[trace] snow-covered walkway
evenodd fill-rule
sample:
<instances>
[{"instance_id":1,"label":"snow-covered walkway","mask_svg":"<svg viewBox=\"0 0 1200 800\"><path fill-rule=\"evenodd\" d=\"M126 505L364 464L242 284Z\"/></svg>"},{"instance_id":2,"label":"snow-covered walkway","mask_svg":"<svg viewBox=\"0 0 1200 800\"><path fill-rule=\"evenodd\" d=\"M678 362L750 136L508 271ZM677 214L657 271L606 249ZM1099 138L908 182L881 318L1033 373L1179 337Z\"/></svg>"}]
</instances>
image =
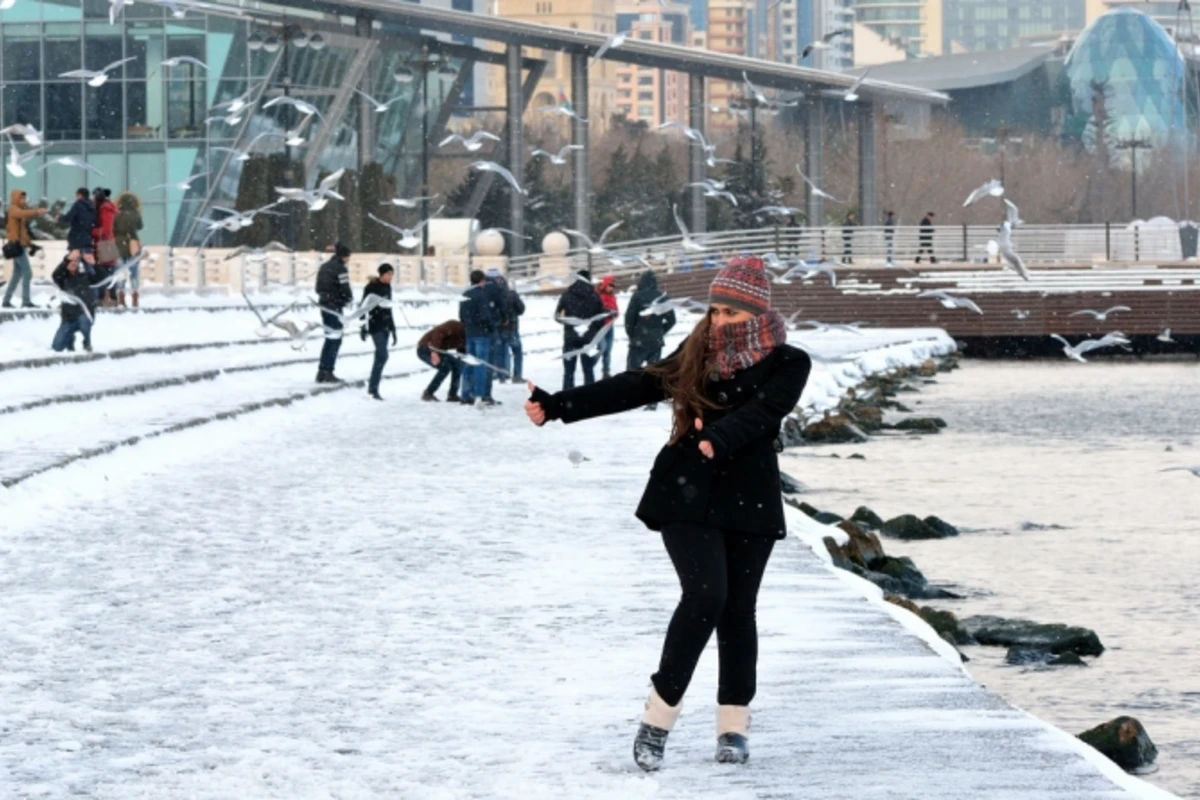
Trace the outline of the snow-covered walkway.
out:
<instances>
[{"instance_id":1,"label":"snow-covered walkway","mask_svg":"<svg viewBox=\"0 0 1200 800\"><path fill-rule=\"evenodd\" d=\"M0 493L0 796L131 798L731 798L1101 798L1126 796L1059 734L997 700L831 571L795 537L777 547L762 590L760 678L750 763L742 768L714 765L715 646L702 661L662 773L644 776L629 759L630 742L678 588L659 541L631 516L652 459L669 426L666 409L539 431L524 421L520 387L497 387L503 406L489 411L416 401L428 374L385 382L382 405L347 390L164 436L40 475ZM525 373L557 387L558 363L535 354ZM592 459L575 469L566 457L573 448Z\"/></svg>"}]
</instances>

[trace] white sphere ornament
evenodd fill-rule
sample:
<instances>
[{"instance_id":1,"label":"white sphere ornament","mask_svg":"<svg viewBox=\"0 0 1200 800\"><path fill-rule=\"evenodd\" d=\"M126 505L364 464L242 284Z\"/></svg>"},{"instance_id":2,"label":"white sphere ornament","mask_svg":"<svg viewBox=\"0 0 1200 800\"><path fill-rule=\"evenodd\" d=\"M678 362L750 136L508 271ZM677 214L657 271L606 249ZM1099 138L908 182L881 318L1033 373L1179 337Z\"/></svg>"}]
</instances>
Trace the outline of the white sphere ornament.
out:
<instances>
[{"instance_id":1,"label":"white sphere ornament","mask_svg":"<svg viewBox=\"0 0 1200 800\"><path fill-rule=\"evenodd\" d=\"M505 240L503 235L498 231L494 229L485 229L476 236L475 241L475 245L476 253L481 256L499 256L503 254L505 247Z\"/></svg>"},{"instance_id":2,"label":"white sphere ornament","mask_svg":"<svg viewBox=\"0 0 1200 800\"><path fill-rule=\"evenodd\" d=\"M996 257L999 253L999 246L997 240L989 240L987 243L987 252L990 257Z\"/></svg>"},{"instance_id":3,"label":"white sphere ornament","mask_svg":"<svg viewBox=\"0 0 1200 800\"><path fill-rule=\"evenodd\" d=\"M570 241L568 237L560 231L552 231L545 236L542 241L542 250L544 254L554 256L565 256L570 248Z\"/></svg>"}]
</instances>

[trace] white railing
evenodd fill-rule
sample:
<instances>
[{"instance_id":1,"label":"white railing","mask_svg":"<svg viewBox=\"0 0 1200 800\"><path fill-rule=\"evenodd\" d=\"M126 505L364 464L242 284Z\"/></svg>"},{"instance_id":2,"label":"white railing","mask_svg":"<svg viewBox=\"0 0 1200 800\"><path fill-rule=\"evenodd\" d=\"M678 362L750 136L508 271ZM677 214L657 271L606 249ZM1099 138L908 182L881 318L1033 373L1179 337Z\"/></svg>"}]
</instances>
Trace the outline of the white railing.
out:
<instances>
[{"instance_id":1,"label":"white railing","mask_svg":"<svg viewBox=\"0 0 1200 800\"><path fill-rule=\"evenodd\" d=\"M669 272L703 268L718 264L722 258L740 253L775 254L784 260L824 260L870 266L914 263L924 243L918 226L844 228L832 226L822 228L778 227L722 232L703 237L704 251L684 252L679 235L615 243L609 249L624 261L620 262L576 248L564 254L539 254L510 259L509 273L516 277L566 273L583 268L619 275L644 271L647 266L632 259L644 258L655 271ZM1013 246L1027 264L1034 265L1180 261L1182 257L1180 233L1177 229L1099 225L1024 225L1013 231ZM996 226L935 226L931 237L932 253L939 263L997 263L997 258L989 253L989 243L998 237ZM930 263L925 252L921 263Z\"/></svg>"}]
</instances>

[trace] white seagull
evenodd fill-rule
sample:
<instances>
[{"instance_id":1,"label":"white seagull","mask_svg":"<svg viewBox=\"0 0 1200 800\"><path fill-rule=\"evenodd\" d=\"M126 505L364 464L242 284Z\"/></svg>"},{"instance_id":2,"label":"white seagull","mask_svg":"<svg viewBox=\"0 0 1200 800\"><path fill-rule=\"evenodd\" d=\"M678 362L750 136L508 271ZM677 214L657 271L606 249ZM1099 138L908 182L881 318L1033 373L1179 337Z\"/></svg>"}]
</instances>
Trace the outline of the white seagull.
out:
<instances>
[{"instance_id":1,"label":"white seagull","mask_svg":"<svg viewBox=\"0 0 1200 800\"><path fill-rule=\"evenodd\" d=\"M822 190L811 180L806 176L797 163L796 171L809 187L814 194L818 196L839 204L842 202L828 193Z\"/></svg>"},{"instance_id":2,"label":"white seagull","mask_svg":"<svg viewBox=\"0 0 1200 800\"><path fill-rule=\"evenodd\" d=\"M1111 314L1117 312L1129 312L1133 310L1130 307L1122 305L1109 308L1102 312L1089 309L1085 309L1074 312L1068 315L1069 317L1082 316L1089 316L1094 318L1099 321L1107 321L1107 317Z\"/></svg>"},{"instance_id":3,"label":"white seagull","mask_svg":"<svg viewBox=\"0 0 1200 800\"><path fill-rule=\"evenodd\" d=\"M571 151L584 149L582 145L575 145L571 144L565 146L556 154L552 152L541 149L536 149L531 152L531 158L535 158L539 156L546 156L552 164L561 166L567 163L567 154Z\"/></svg>"},{"instance_id":4,"label":"white seagull","mask_svg":"<svg viewBox=\"0 0 1200 800\"><path fill-rule=\"evenodd\" d=\"M839 36L851 34L848 29L838 29L823 35L820 40L815 41L805 46L801 53L800 60L806 58L814 51L830 49L832 40ZM782 3L782 0L777 1Z\"/></svg>"},{"instance_id":5,"label":"white seagull","mask_svg":"<svg viewBox=\"0 0 1200 800\"><path fill-rule=\"evenodd\" d=\"M1171 328L1164 328L1156 338L1156 340L1165 343L1175 343L1175 340L1171 336Z\"/></svg>"},{"instance_id":6,"label":"white seagull","mask_svg":"<svg viewBox=\"0 0 1200 800\"><path fill-rule=\"evenodd\" d=\"M105 289L117 286L127 280L132 268L140 263L147 255L148 251L142 250L139 254L128 261L122 261L109 276L97 283L90 286L93 288ZM155 257L151 255L147 258L152 261Z\"/></svg>"},{"instance_id":7,"label":"white seagull","mask_svg":"<svg viewBox=\"0 0 1200 800\"><path fill-rule=\"evenodd\" d=\"M1025 223L1019 216L1018 207L1005 197L1003 201L1006 207L1006 221L1010 223L1013 228L1018 227Z\"/></svg>"},{"instance_id":8,"label":"white seagull","mask_svg":"<svg viewBox=\"0 0 1200 800\"><path fill-rule=\"evenodd\" d=\"M1063 351L1066 356L1081 363L1086 363L1086 359L1082 358L1084 354L1096 349L1113 346L1127 346L1130 342L1124 335L1118 332L1113 332L1099 339L1087 339L1073 346L1064 338L1057 334L1050 334L1050 337L1060 342L1063 346Z\"/></svg>"},{"instance_id":9,"label":"white seagull","mask_svg":"<svg viewBox=\"0 0 1200 800\"><path fill-rule=\"evenodd\" d=\"M244 162L249 160L251 156L253 148L259 140L266 138L285 138L283 135L276 132L265 132L254 136L245 147L239 150L234 148L222 146L213 146L211 150L231 153L235 156L234 161L239 162Z\"/></svg>"},{"instance_id":10,"label":"white seagull","mask_svg":"<svg viewBox=\"0 0 1200 800\"><path fill-rule=\"evenodd\" d=\"M859 98L858 92L871 68L869 67L864 70L862 74L857 77L843 96L844 102L856 102Z\"/></svg>"},{"instance_id":11,"label":"white seagull","mask_svg":"<svg viewBox=\"0 0 1200 800\"><path fill-rule=\"evenodd\" d=\"M927 290L916 295L920 298L933 297L939 299L943 307L949 309L964 309L973 311L979 314L985 313L969 298L953 296L944 290Z\"/></svg>"},{"instance_id":12,"label":"white seagull","mask_svg":"<svg viewBox=\"0 0 1200 800\"><path fill-rule=\"evenodd\" d=\"M10 156L5 165L6 170L15 178L25 177L27 172L23 164L42 155L44 149L40 147L32 149L23 154L20 154L14 142L9 137L10 152Z\"/></svg>"},{"instance_id":13,"label":"white seagull","mask_svg":"<svg viewBox=\"0 0 1200 800\"><path fill-rule=\"evenodd\" d=\"M292 349L300 349L311 332L322 327L322 323L308 322L302 327L292 320L281 320L283 316L294 309L296 305L290 305L271 317L266 318L243 291L242 294L249 307L258 319L261 326L257 332L259 336L264 338L270 335L270 328L273 327L285 331L293 341Z\"/></svg>"},{"instance_id":14,"label":"white seagull","mask_svg":"<svg viewBox=\"0 0 1200 800\"><path fill-rule=\"evenodd\" d=\"M475 152L481 149L485 140L490 141L497 142L501 141L501 137L484 130L480 130L473 133L470 137L466 138L458 134L451 134L441 141L438 145L439 148L444 147L456 141L461 142L466 150L470 152Z\"/></svg>"},{"instance_id":15,"label":"white seagull","mask_svg":"<svg viewBox=\"0 0 1200 800\"><path fill-rule=\"evenodd\" d=\"M569 228L562 228L563 232L582 240L585 244L590 254L597 255L611 255L609 250L604 245L609 234L623 224L623 220L619 220L607 227L602 233L598 239L594 241L584 232Z\"/></svg>"},{"instance_id":16,"label":"white seagull","mask_svg":"<svg viewBox=\"0 0 1200 800\"><path fill-rule=\"evenodd\" d=\"M403 249L412 249L420 245L422 240L420 234L422 230L429 221L443 210L444 205L432 213L429 218L424 219L416 227L409 229L399 227L368 213L369 218L399 234L401 238L397 240L397 244Z\"/></svg>"},{"instance_id":17,"label":"white seagull","mask_svg":"<svg viewBox=\"0 0 1200 800\"><path fill-rule=\"evenodd\" d=\"M228 117L233 117L252 106L253 102L250 98L263 86L261 84L251 86L242 94L228 101L212 106L212 110L227 108L229 113Z\"/></svg>"},{"instance_id":18,"label":"white seagull","mask_svg":"<svg viewBox=\"0 0 1200 800\"><path fill-rule=\"evenodd\" d=\"M587 457L577 450L571 450L568 454L568 459L574 467L578 468L583 462L587 462L591 460Z\"/></svg>"},{"instance_id":19,"label":"white seagull","mask_svg":"<svg viewBox=\"0 0 1200 800\"><path fill-rule=\"evenodd\" d=\"M136 60L136 57L129 57L109 64L98 71L82 69L61 73L58 77L65 78L78 78L85 79L88 85L92 87L99 87L105 84L109 79L109 72L118 68L131 61Z\"/></svg>"},{"instance_id":20,"label":"white seagull","mask_svg":"<svg viewBox=\"0 0 1200 800\"><path fill-rule=\"evenodd\" d=\"M590 120L578 116L578 115L573 109L563 105L545 105L537 108L536 110L541 113L549 113L572 118L577 120L582 123L587 124Z\"/></svg>"},{"instance_id":21,"label":"white seagull","mask_svg":"<svg viewBox=\"0 0 1200 800\"><path fill-rule=\"evenodd\" d=\"M414 209L418 207L422 201L431 200L439 196L435 193L434 195L409 198L397 197L381 202L381 205L392 205L396 207L407 209Z\"/></svg>"},{"instance_id":22,"label":"white seagull","mask_svg":"<svg viewBox=\"0 0 1200 800\"><path fill-rule=\"evenodd\" d=\"M198 173L178 182L157 185L150 187L148 191L153 191L159 189L177 189L181 191L189 191L191 188L191 183L203 177L207 177L208 173Z\"/></svg>"},{"instance_id":23,"label":"white seagull","mask_svg":"<svg viewBox=\"0 0 1200 800\"><path fill-rule=\"evenodd\" d=\"M673 204L673 214L675 222L681 234L681 246L685 251L692 252L702 252L708 249L706 244L707 236L691 235L678 210L677 204Z\"/></svg>"},{"instance_id":24,"label":"white seagull","mask_svg":"<svg viewBox=\"0 0 1200 800\"><path fill-rule=\"evenodd\" d=\"M33 125L20 123L17 123L0 129L0 134L22 136L30 147L38 147L44 144L44 137Z\"/></svg>"},{"instance_id":25,"label":"white seagull","mask_svg":"<svg viewBox=\"0 0 1200 800\"><path fill-rule=\"evenodd\" d=\"M291 96L281 95L275 97L263 105L263 109L271 108L281 105L288 105L293 107L305 117L315 116L324 119L317 108L311 104L300 99Z\"/></svg>"},{"instance_id":26,"label":"white seagull","mask_svg":"<svg viewBox=\"0 0 1200 800\"><path fill-rule=\"evenodd\" d=\"M227 261L243 256L251 263L261 263L266 261L270 252L292 253L294 251L281 243L275 241L271 241L262 247L255 247L244 245L237 247L222 260Z\"/></svg>"},{"instance_id":27,"label":"white seagull","mask_svg":"<svg viewBox=\"0 0 1200 800\"><path fill-rule=\"evenodd\" d=\"M997 197L1001 197L1004 192L1004 188L1001 182L997 179L991 179L986 183L972 191L964 202L963 207L968 207L978 200L986 196Z\"/></svg>"},{"instance_id":28,"label":"white seagull","mask_svg":"<svg viewBox=\"0 0 1200 800\"><path fill-rule=\"evenodd\" d=\"M628 32L616 33L607 37L592 58L588 65L590 69L591 64L600 59L609 50L622 46L626 41L628 37Z\"/></svg>"},{"instance_id":29,"label":"white seagull","mask_svg":"<svg viewBox=\"0 0 1200 800\"><path fill-rule=\"evenodd\" d=\"M1165 468L1158 471L1162 472L1186 471L1197 477L1200 477L1200 464L1196 465L1190 466L1180 466Z\"/></svg>"},{"instance_id":30,"label":"white seagull","mask_svg":"<svg viewBox=\"0 0 1200 800\"><path fill-rule=\"evenodd\" d=\"M326 207L329 198L344 200L342 196L336 192L335 188L345 173L345 167L328 176L318 184L317 188L313 190L283 187L275 187L275 192L285 199L306 202L310 211L318 211Z\"/></svg>"},{"instance_id":31,"label":"white seagull","mask_svg":"<svg viewBox=\"0 0 1200 800\"><path fill-rule=\"evenodd\" d=\"M528 193L525 189L521 187L512 173L501 165L495 162L482 160L471 163L471 168L480 171L487 171L496 173L506 180L512 188L522 195L527 195Z\"/></svg>"},{"instance_id":32,"label":"white seagull","mask_svg":"<svg viewBox=\"0 0 1200 800\"><path fill-rule=\"evenodd\" d=\"M1019 255L1015 250L1011 241L1012 224L1006 220L1002 222L997 244L1000 256L1026 281L1031 281L1030 274Z\"/></svg>"},{"instance_id":33,"label":"white seagull","mask_svg":"<svg viewBox=\"0 0 1200 800\"><path fill-rule=\"evenodd\" d=\"M192 64L200 67L207 71L209 68L204 62L196 58L189 56L178 56L166 59L160 63L160 65L153 70L148 77L152 77L160 68L171 67L175 67L185 63Z\"/></svg>"},{"instance_id":34,"label":"white seagull","mask_svg":"<svg viewBox=\"0 0 1200 800\"><path fill-rule=\"evenodd\" d=\"M403 95L395 97L387 101L381 102L365 92L354 88L354 92L364 98L373 108L374 113L379 114L386 113L389 109L391 105L403 99Z\"/></svg>"},{"instance_id":35,"label":"white seagull","mask_svg":"<svg viewBox=\"0 0 1200 800\"><path fill-rule=\"evenodd\" d=\"M675 120L670 120L656 126L655 130L660 130L670 127L676 127L683 131L686 137L695 141L706 144L705 138L700 131Z\"/></svg>"},{"instance_id":36,"label":"white seagull","mask_svg":"<svg viewBox=\"0 0 1200 800\"><path fill-rule=\"evenodd\" d=\"M566 360L572 359L578 356L591 357L599 354L600 350L603 346L604 340L608 332L613 326L613 321L611 320L602 326L593 338L593 339L577 350L562 353L559 358Z\"/></svg>"},{"instance_id":37,"label":"white seagull","mask_svg":"<svg viewBox=\"0 0 1200 800\"><path fill-rule=\"evenodd\" d=\"M653 316L664 315L680 308L689 307L692 301L690 297L676 298L670 298L664 293L657 298L643 310L640 312L640 316L646 317Z\"/></svg>"},{"instance_id":38,"label":"white seagull","mask_svg":"<svg viewBox=\"0 0 1200 800\"><path fill-rule=\"evenodd\" d=\"M72 156L60 156L49 160L39 168L43 171L53 166L64 166L80 168L103 177L104 173L81 159L76 158Z\"/></svg>"},{"instance_id":39,"label":"white seagull","mask_svg":"<svg viewBox=\"0 0 1200 800\"><path fill-rule=\"evenodd\" d=\"M1013 309L1012 312L1015 316L1018 321L1028 319L1031 315L1031 311L1027 310Z\"/></svg>"}]
</instances>

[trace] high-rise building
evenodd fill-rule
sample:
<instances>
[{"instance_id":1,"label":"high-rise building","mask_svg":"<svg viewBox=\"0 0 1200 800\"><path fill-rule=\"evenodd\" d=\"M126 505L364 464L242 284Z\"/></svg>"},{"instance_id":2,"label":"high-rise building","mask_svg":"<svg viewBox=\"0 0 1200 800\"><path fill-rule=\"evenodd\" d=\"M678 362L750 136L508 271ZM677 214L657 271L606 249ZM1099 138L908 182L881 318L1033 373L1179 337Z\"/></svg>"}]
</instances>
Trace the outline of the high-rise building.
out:
<instances>
[{"instance_id":1,"label":"high-rise building","mask_svg":"<svg viewBox=\"0 0 1200 800\"><path fill-rule=\"evenodd\" d=\"M616 0L499 0L494 11L501 17L611 35L616 32ZM556 105L571 97L571 55L560 51L527 48L527 56L546 61L545 70L530 99L527 121L535 126L548 125L565 129L565 117L541 115L532 109ZM617 62L601 59L588 70L588 116L593 131L602 131L608 127L611 117L617 110Z\"/></svg>"},{"instance_id":2,"label":"high-rise building","mask_svg":"<svg viewBox=\"0 0 1200 800\"><path fill-rule=\"evenodd\" d=\"M1181 41L1186 40L1189 35L1194 36L1200 34L1200 19L1193 18L1193 12L1186 10L1180 12L1180 0L1086 0L1086 20L1088 24L1108 11L1120 8L1131 8L1149 16L1175 38ZM1198 4L1197 12L1200 12L1200 4Z\"/></svg>"},{"instance_id":3,"label":"high-rise building","mask_svg":"<svg viewBox=\"0 0 1200 800\"><path fill-rule=\"evenodd\" d=\"M982 50L999 50L1052 40L1063 34L1075 35L1086 25L1085 0L1057 0L1053 3L1042 0L943 0L943 52L970 52Z\"/></svg>"},{"instance_id":4,"label":"high-rise building","mask_svg":"<svg viewBox=\"0 0 1200 800\"><path fill-rule=\"evenodd\" d=\"M654 126L671 119L686 122L689 103L687 76L678 72L624 63L616 65L617 84L616 113L633 122L642 122ZM689 4L669 2L664 6L656 0L618 0L616 12L617 32L627 34L630 38L689 46L693 43Z\"/></svg>"},{"instance_id":5,"label":"high-rise building","mask_svg":"<svg viewBox=\"0 0 1200 800\"><path fill-rule=\"evenodd\" d=\"M751 5L750 0L708 0L706 33L708 49L716 52L737 55L747 55L747 40L754 32L747 29L747 18ZM739 82L714 80L709 82L708 89L709 103L726 108L730 101L742 96L742 88Z\"/></svg>"},{"instance_id":6,"label":"high-rise building","mask_svg":"<svg viewBox=\"0 0 1200 800\"><path fill-rule=\"evenodd\" d=\"M937 55L943 53L943 5L954 0L857 0L854 4L855 20L869 29L882 39L906 51L910 57L925 55ZM1002 5L1006 0L985 0L985 4Z\"/></svg>"}]
</instances>

